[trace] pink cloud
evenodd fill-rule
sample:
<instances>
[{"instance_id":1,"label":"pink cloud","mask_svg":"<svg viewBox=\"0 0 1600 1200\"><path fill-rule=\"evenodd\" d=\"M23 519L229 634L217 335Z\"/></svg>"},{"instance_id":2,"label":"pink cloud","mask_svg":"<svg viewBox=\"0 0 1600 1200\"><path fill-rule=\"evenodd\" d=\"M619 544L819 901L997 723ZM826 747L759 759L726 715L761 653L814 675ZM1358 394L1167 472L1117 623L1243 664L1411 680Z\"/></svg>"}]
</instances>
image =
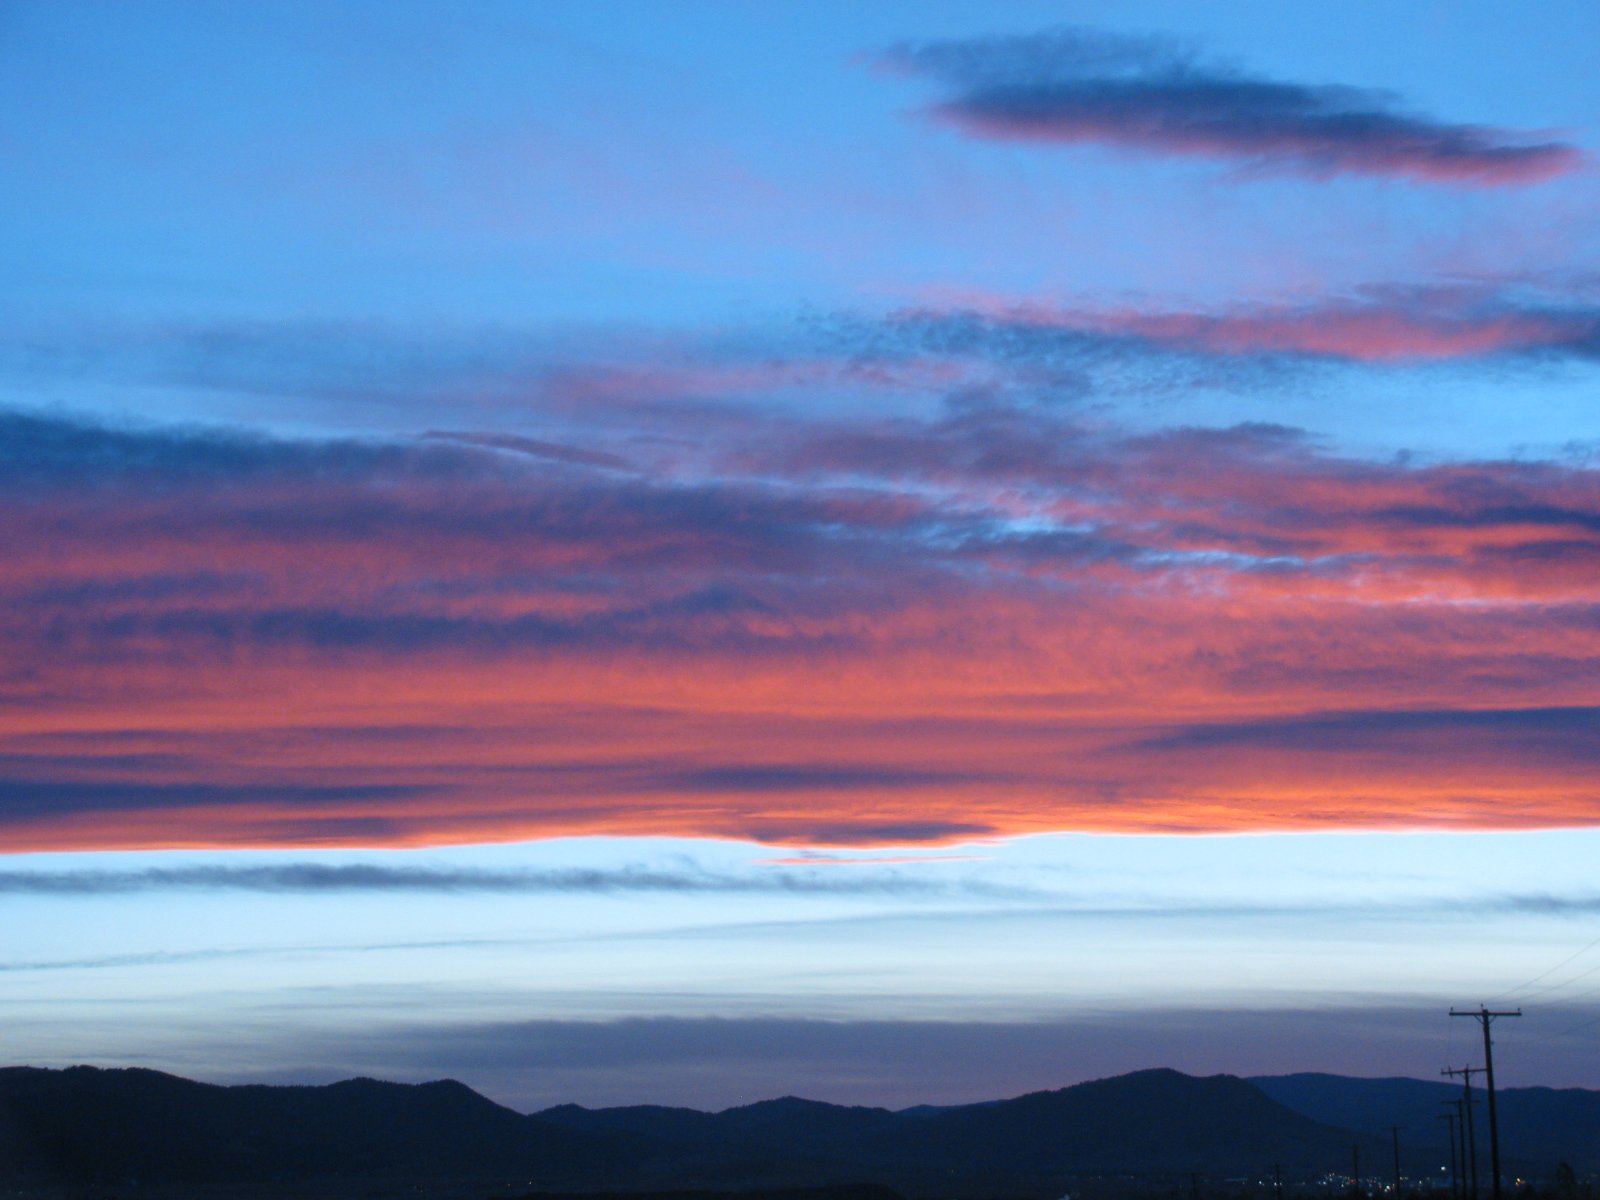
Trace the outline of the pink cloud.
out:
<instances>
[{"instance_id":1,"label":"pink cloud","mask_svg":"<svg viewBox=\"0 0 1600 1200\"><path fill-rule=\"evenodd\" d=\"M1312 356L1368 363L1399 363L1462 360L1543 350L1591 353L1600 341L1600 315L1590 308L1574 310L1520 308L1451 295L1425 293L1391 300L1264 307L1215 312L1080 308L978 295L959 297L954 308L910 310L899 319L936 322L973 314L1000 327L1133 339L1174 352L1223 357L1254 357L1283 354Z\"/></svg>"},{"instance_id":2,"label":"pink cloud","mask_svg":"<svg viewBox=\"0 0 1600 1200\"><path fill-rule=\"evenodd\" d=\"M929 420L831 426L777 421L735 451L746 476L656 479L476 445L233 444L193 434L118 435L51 422L10 428L0 591L0 823L8 848L439 843L598 833L750 838L797 846L934 845L1044 830L1216 830L1362 827L1531 827L1600 821L1593 746L1600 473L1574 466L1497 462L1420 467L1339 459L1269 426L1136 437L1084 430L1048 413L995 409Z\"/></svg>"}]
</instances>

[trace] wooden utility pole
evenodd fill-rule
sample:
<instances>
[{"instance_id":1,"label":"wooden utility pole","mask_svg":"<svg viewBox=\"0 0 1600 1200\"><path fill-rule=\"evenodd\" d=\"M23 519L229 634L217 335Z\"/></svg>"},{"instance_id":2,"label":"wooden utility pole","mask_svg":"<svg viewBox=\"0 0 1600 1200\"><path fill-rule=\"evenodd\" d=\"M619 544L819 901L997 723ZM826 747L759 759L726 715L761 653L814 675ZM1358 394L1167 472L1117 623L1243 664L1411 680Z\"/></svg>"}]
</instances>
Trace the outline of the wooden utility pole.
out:
<instances>
[{"instance_id":1,"label":"wooden utility pole","mask_svg":"<svg viewBox=\"0 0 1600 1200\"><path fill-rule=\"evenodd\" d=\"M1361 1192L1361 1184L1359 1150L1359 1144L1351 1144L1352 1162L1353 1193L1358 1197Z\"/></svg>"},{"instance_id":2,"label":"wooden utility pole","mask_svg":"<svg viewBox=\"0 0 1600 1200\"><path fill-rule=\"evenodd\" d=\"M1451 1193L1453 1200L1460 1200L1463 1182L1463 1176L1458 1149L1457 1123L1461 1102L1457 1100L1447 1100L1440 1103L1455 1107L1455 1112L1441 1114L1439 1119L1447 1119L1449 1133L1450 1149Z\"/></svg>"},{"instance_id":3,"label":"wooden utility pole","mask_svg":"<svg viewBox=\"0 0 1600 1200\"><path fill-rule=\"evenodd\" d=\"M1448 1076L1462 1076L1464 1080L1462 1125L1464 1130L1463 1140L1464 1158L1470 1165L1470 1200L1479 1200L1479 1189L1475 1137L1475 1125L1472 1109L1473 1103L1470 1081L1472 1075L1483 1071L1482 1067L1465 1067L1458 1069L1445 1068L1441 1073Z\"/></svg>"},{"instance_id":4,"label":"wooden utility pole","mask_svg":"<svg viewBox=\"0 0 1600 1200\"><path fill-rule=\"evenodd\" d=\"M1394 1177L1393 1194L1397 1200L1401 1194L1401 1183L1400 1152L1398 1138L1398 1133L1402 1127L1391 1125L1391 1129L1393 1153L1393 1173Z\"/></svg>"},{"instance_id":5,"label":"wooden utility pole","mask_svg":"<svg viewBox=\"0 0 1600 1200\"><path fill-rule=\"evenodd\" d=\"M1484 1072L1486 1076L1491 1147L1492 1195L1494 1200L1501 1200L1502 1190L1495 1094L1490 1027L1493 1020L1499 1017L1518 1017L1522 1015L1520 1010L1494 1012L1481 1005L1478 1011L1450 1010L1451 1017L1467 1016L1481 1021L1485 1058Z\"/></svg>"}]
</instances>

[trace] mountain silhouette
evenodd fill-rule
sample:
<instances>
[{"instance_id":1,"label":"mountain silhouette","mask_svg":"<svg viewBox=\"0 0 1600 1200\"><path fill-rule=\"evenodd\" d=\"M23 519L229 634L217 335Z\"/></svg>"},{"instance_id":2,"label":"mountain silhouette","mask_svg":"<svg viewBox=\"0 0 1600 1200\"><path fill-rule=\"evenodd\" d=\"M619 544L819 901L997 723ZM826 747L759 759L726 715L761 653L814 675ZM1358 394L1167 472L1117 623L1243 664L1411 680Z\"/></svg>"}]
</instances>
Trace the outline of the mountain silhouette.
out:
<instances>
[{"instance_id":1,"label":"mountain silhouette","mask_svg":"<svg viewBox=\"0 0 1600 1200\"><path fill-rule=\"evenodd\" d=\"M570 1104L536 1113L536 1118L576 1130L633 1132L664 1143L685 1146L744 1144L791 1148L805 1147L826 1152L860 1143L864 1138L904 1127L906 1119L884 1108L848 1107L789 1096L728 1109L714 1114L690 1109L640 1106L593 1110Z\"/></svg>"},{"instance_id":2,"label":"mountain silhouette","mask_svg":"<svg viewBox=\"0 0 1600 1200\"><path fill-rule=\"evenodd\" d=\"M272 1192L332 1181L449 1184L507 1196L536 1193L789 1191L833 1185L875 1185L907 1196L1056 1197L1088 1178L1119 1178L1121 1186L1166 1189L1196 1173L1212 1180L1263 1176L1275 1164L1303 1179L1348 1168L1352 1143L1372 1166L1388 1162L1387 1104L1434 1102L1433 1084L1298 1076L1260 1081L1295 1102L1286 1104L1251 1082L1227 1075L1198 1078L1170 1070L1152 1070L980 1104L889 1111L786 1097L711 1113L659 1105L596 1109L565 1105L523 1116L449 1080L410 1086L359 1078L321 1087L215 1086L143 1069L0 1069L0 1186L224 1185ZM1556 1120L1589 1121L1600 1095L1519 1088L1511 1107ZM1579 1137L1550 1126L1543 1135L1550 1144ZM1570 1149L1550 1161L1581 1161Z\"/></svg>"},{"instance_id":3,"label":"mountain silhouette","mask_svg":"<svg viewBox=\"0 0 1600 1200\"><path fill-rule=\"evenodd\" d=\"M894 1152L961 1162L980 1158L1038 1171L1111 1172L1263 1172L1275 1162L1297 1169L1333 1169L1348 1161L1350 1143L1360 1140L1345 1130L1324 1126L1275 1102L1245 1081L1226 1075L1198 1078L1159 1068L930 1116L896 1133L891 1142Z\"/></svg>"},{"instance_id":4,"label":"mountain silhouette","mask_svg":"<svg viewBox=\"0 0 1600 1200\"><path fill-rule=\"evenodd\" d=\"M149 1070L76 1067L60 1071L25 1068L0 1069L0 1145L11 1145L13 1156L0 1167L14 1176L72 1183L133 1180L148 1182L282 1181L334 1177L449 1177L478 1174L535 1177L544 1166L557 1164L563 1177L580 1177L607 1164L629 1148L615 1136L602 1139L536 1121L499 1106L453 1080L409 1086L359 1078L321 1087L213 1086Z\"/></svg>"},{"instance_id":5,"label":"mountain silhouette","mask_svg":"<svg viewBox=\"0 0 1600 1200\"><path fill-rule=\"evenodd\" d=\"M1280 1103L1314 1120L1376 1134L1398 1125L1405 1145L1432 1152L1440 1164L1448 1161L1448 1130L1443 1103L1461 1098L1463 1090L1460 1084L1399 1078L1362 1079L1315 1073L1253 1078L1248 1081ZM1504 1170L1536 1177L1548 1176L1559 1162L1567 1162L1580 1172L1600 1172L1600 1092L1576 1088L1497 1088L1496 1101ZM1481 1174L1487 1179L1489 1156L1485 1091L1473 1088Z\"/></svg>"},{"instance_id":6,"label":"mountain silhouette","mask_svg":"<svg viewBox=\"0 0 1600 1200\"><path fill-rule=\"evenodd\" d=\"M697 1146L763 1143L833 1154L884 1172L910 1163L945 1171L972 1167L1033 1175L1093 1171L1164 1173L1264 1168L1274 1162L1298 1168L1331 1170L1349 1161L1349 1145L1361 1141L1347 1130L1325 1126L1278 1103L1244 1081L1230 1076L1195 1078L1171 1070L1157 1069L1004 1100L964 1106L913 1109L898 1113L876 1108L849 1108L788 1098L712 1114L650 1107L591 1110L566 1105L536 1115L576 1130L627 1130L658 1141ZM1382 1148L1377 1138L1368 1138L1373 1153Z\"/></svg>"}]
</instances>

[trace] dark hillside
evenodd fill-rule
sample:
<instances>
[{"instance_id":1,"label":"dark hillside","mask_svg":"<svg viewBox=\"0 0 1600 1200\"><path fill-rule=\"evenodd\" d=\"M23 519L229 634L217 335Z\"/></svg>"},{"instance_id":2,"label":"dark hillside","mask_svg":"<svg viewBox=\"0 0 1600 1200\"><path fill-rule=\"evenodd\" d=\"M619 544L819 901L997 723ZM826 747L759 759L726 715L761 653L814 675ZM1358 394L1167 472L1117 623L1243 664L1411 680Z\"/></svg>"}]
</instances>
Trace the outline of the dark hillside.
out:
<instances>
[{"instance_id":1,"label":"dark hillside","mask_svg":"<svg viewBox=\"0 0 1600 1200\"><path fill-rule=\"evenodd\" d=\"M59 1072L17 1067L0 1071L0 1128L19 1149L9 1173L79 1183L136 1179L147 1183L400 1176L430 1178L468 1174L507 1174L530 1178L549 1167L572 1173L604 1164L618 1152L616 1135L604 1139L543 1124L499 1106L458 1083L448 1081L412 1086L357 1079L323 1087L216 1087L148 1070L79 1067Z\"/></svg>"},{"instance_id":2,"label":"dark hillside","mask_svg":"<svg viewBox=\"0 0 1600 1200\"><path fill-rule=\"evenodd\" d=\"M1448 1128L1441 1116L1448 1111L1442 1103L1462 1096L1460 1084L1403 1078L1362 1079L1312 1073L1256 1078L1248 1081L1284 1105L1316 1121L1345 1126L1375 1134L1386 1133L1391 1126L1400 1126L1405 1145L1429 1150L1443 1162L1448 1154ZM1600 1092L1583 1089L1500 1088L1497 1095L1503 1162L1508 1171L1543 1178L1560 1162L1567 1162L1581 1173L1600 1171ZM1481 1170L1488 1171L1486 1093L1474 1088Z\"/></svg>"},{"instance_id":3,"label":"dark hillside","mask_svg":"<svg viewBox=\"0 0 1600 1200\"><path fill-rule=\"evenodd\" d=\"M1332 1170L1348 1160L1350 1144L1358 1139L1345 1130L1326 1127L1289 1110L1235 1076L1196 1078L1169 1070L1152 1070L924 1117L896 1136L893 1144L899 1154L959 1161L980 1157L1034 1170L1248 1173L1275 1162L1297 1169Z\"/></svg>"},{"instance_id":4,"label":"dark hillside","mask_svg":"<svg viewBox=\"0 0 1600 1200\"><path fill-rule=\"evenodd\" d=\"M44 1187L217 1185L288 1192L337 1184L444 1185L500 1195L569 1192L718 1192L876 1185L910 1196L1047 1197L1102 1187L1109 1176L1140 1188L1188 1187L1191 1173L1213 1180L1262 1175L1274 1162L1301 1178L1345 1170L1354 1141L1369 1164L1389 1162L1387 1125L1363 1135L1291 1110L1250 1083L1228 1075L1198 1078L1158 1069L983 1104L902 1112L833 1105L789 1097L711 1113L655 1106L592 1110L570 1104L524 1117L452 1081L406 1085L358 1079L323 1087L213 1087L148 1070L0 1069L0 1184ZM1506 1141L1521 1149L1561 1147L1546 1171L1564 1159L1585 1170L1600 1124L1600 1093L1522 1089L1507 1094ZM1432 1104L1432 1089L1415 1081L1360 1081L1316 1077L1267 1082L1303 1102L1372 1122L1386 1117L1388 1104Z\"/></svg>"}]
</instances>

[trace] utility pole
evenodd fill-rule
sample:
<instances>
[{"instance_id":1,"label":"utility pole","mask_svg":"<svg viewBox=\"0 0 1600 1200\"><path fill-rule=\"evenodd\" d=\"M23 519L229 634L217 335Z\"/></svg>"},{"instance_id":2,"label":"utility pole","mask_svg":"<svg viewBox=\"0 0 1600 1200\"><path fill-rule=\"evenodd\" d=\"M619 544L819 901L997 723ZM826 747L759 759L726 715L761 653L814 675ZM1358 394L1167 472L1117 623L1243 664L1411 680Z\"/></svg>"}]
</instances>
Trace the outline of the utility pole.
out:
<instances>
[{"instance_id":1,"label":"utility pole","mask_svg":"<svg viewBox=\"0 0 1600 1200\"><path fill-rule=\"evenodd\" d=\"M1464 1135L1463 1139L1464 1157L1470 1164L1470 1200L1479 1200L1479 1189L1475 1137L1475 1124L1472 1111L1473 1103L1470 1081L1472 1075L1483 1071L1482 1067L1465 1067L1458 1069L1445 1068L1441 1073L1448 1076L1462 1076L1464 1080L1462 1120Z\"/></svg>"},{"instance_id":2,"label":"utility pole","mask_svg":"<svg viewBox=\"0 0 1600 1200\"><path fill-rule=\"evenodd\" d=\"M1281 1175L1281 1164L1274 1162L1274 1194L1275 1200L1282 1200L1283 1197Z\"/></svg>"},{"instance_id":3,"label":"utility pole","mask_svg":"<svg viewBox=\"0 0 1600 1200\"><path fill-rule=\"evenodd\" d=\"M1484 1042L1485 1060L1484 1071L1486 1075L1491 1146L1492 1193L1493 1200L1501 1200L1501 1177L1492 1054L1491 1023L1496 1017L1518 1017L1522 1015L1520 1010L1494 1012L1481 1005L1477 1012L1451 1009L1451 1017L1464 1016L1480 1020Z\"/></svg>"},{"instance_id":4,"label":"utility pole","mask_svg":"<svg viewBox=\"0 0 1600 1200\"><path fill-rule=\"evenodd\" d=\"M1402 1127L1391 1125L1394 1176L1393 1195L1398 1200L1401 1194L1401 1181L1400 1154L1398 1138L1398 1133Z\"/></svg>"},{"instance_id":5,"label":"utility pole","mask_svg":"<svg viewBox=\"0 0 1600 1200\"><path fill-rule=\"evenodd\" d=\"M1353 1193L1358 1197L1361 1193L1361 1183L1359 1153L1359 1144L1351 1144L1352 1160Z\"/></svg>"},{"instance_id":6,"label":"utility pole","mask_svg":"<svg viewBox=\"0 0 1600 1200\"><path fill-rule=\"evenodd\" d=\"M1445 1119L1448 1123L1450 1154L1451 1189L1452 1200L1460 1200L1461 1190L1461 1172L1458 1159L1456 1122L1457 1112L1441 1114L1438 1119ZM1447 1105L1457 1106L1458 1112L1460 1102L1455 1100L1440 1102Z\"/></svg>"}]
</instances>

